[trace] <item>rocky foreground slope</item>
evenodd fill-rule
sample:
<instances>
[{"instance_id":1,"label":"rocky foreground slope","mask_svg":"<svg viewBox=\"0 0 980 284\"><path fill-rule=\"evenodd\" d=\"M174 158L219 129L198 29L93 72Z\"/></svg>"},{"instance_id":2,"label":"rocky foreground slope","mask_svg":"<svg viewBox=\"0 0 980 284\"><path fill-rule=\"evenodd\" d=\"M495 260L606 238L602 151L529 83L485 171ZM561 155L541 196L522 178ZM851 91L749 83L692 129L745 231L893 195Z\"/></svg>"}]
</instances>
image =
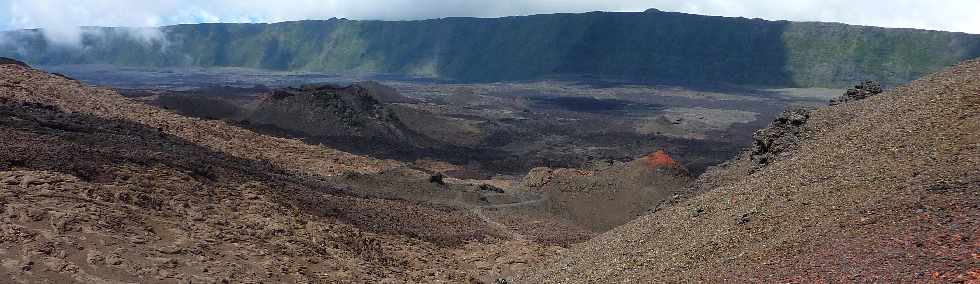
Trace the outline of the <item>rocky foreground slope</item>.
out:
<instances>
[{"instance_id":1,"label":"rocky foreground slope","mask_svg":"<svg viewBox=\"0 0 980 284\"><path fill-rule=\"evenodd\" d=\"M524 283L594 283L631 282L646 283L694 281L717 282L918 282L941 281L977 283L980 279L980 61L969 61L878 96L806 112L807 116L799 118L800 129L779 135L797 135L798 145L788 145L779 154L767 156L764 164L752 157L761 153L748 153L718 169L709 170L698 183L706 192L668 207L599 236L552 259L548 264L530 269L518 279Z\"/></svg>"},{"instance_id":2,"label":"rocky foreground slope","mask_svg":"<svg viewBox=\"0 0 980 284\"><path fill-rule=\"evenodd\" d=\"M394 282L454 283L479 281L523 267L554 252L554 248L512 238L488 219L463 206L438 204L399 198L398 192L370 192L359 189L357 183L342 184L330 181L406 169L397 163L363 157L287 139L270 138L220 122L192 119L134 102L110 90L88 87L66 78L38 71L23 65L0 63L0 272L0 279L23 283L176 283L322 282L337 283Z\"/></svg>"},{"instance_id":3,"label":"rocky foreground slope","mask_svg":"<svg viewBox=\"0 0 980 284\"><path fill-rule=\"evenodd\" d=\"M698 178L687 199L658 194L650 200L671 201L652 213L565 251L541 243L566 245L590 235L574 225L524 207L565 206L611 183L631 194L652 188L627 186L635 181L670 180L678 184L687 182L686 172L662 152L637 161L588 171L543 169L524 180L528 188L562 193L537 199L532 190L509 204L495 199L514 199L511 190L456 180L429 183L429 176L397 162L363 157L294 140L268 137L221 122L189 118L123 98L111 90L89 87L62 76L44 73L14 61L0 61L0 278L22 283L240 282L415 283L487 282L519 271L518 282L535 283L679 282L856 281L908 282L917 281L977 281L980 276L980 71L980 61L970 61L892 91L860 100L841 100L839 105L818 110L792 110L756 136L756 148ZM615 216L601 221L605 227L632 216ZM570 221L590 224L594 221L566 215Z\"/></svg>"}]
</instances>

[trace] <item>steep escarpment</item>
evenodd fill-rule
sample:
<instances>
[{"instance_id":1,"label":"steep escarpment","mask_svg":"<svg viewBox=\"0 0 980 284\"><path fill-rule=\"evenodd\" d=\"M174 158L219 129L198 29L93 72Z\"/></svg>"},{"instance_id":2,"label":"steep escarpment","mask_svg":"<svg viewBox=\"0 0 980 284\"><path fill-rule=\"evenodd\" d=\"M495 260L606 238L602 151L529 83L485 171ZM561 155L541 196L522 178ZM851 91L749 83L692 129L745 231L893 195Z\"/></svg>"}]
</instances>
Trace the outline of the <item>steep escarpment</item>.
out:
<instances>
[{"instance_id":1,"label":"steep escarpment","mask_svg":"<svg viewBox=\"0 0 980 284\"><path fill-rule=\"evenodd\" d=\"M710 169L698 183L706 191L612 230L552 259L549 264L529 271L520 279L530 283L733 281L756 282L802 282L825 281L883 282L978 281L980 221L980 79L980 61L969 61L883 94L809 112L804 123L788 122L795 130L772 136L793 135L799 143L765 159L766 163L754 163L750 152L720 168Z\"/></svg>"},{"instance_id":2,"label":"steep escarpment","mask_svg":"<svg viewBox=\"0 0 980 284\"><path fill-rule=\"evenodd\" d=\"M645 82L718 82L757 85L840 87L858 80L879 80L888 85L897 85L969 58L980 56L980 35L904 29L889 29L828 23L805 23L738 18L712 17L650 10L644 13L598 13L541 15L487 19L473 18L451 18L417 21L355 21L339 19L262 24L203 24L160 27L158 39L134 36L147 33L144 29L116 28L86 28L80 48L49 44L39 30L12 31L2 34L9 40L0 45L0 56L16 57L35 65L85 64L90 63L161 67L176 66L227 66L285 70L408 75L474 82L528 80L562 78L640 81Z\"/></svg>"}]
</instances>

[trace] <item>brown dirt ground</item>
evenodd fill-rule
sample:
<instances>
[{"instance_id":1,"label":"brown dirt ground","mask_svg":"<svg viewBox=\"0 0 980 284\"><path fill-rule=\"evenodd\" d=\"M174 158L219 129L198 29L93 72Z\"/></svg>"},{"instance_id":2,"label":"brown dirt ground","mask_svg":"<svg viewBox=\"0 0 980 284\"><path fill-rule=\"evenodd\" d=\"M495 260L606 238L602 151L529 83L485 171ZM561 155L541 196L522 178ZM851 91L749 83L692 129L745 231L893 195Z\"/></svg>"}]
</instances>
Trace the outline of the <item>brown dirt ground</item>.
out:
<instances>
[{"instance_id":1,"label":"brown dirt ground","mask_svg":"<svg viewBox=\"0 0 980 284\"><path fill-rule=\"evenodd\" d=\"M452 283L493 281L494 275L523 269L561 249L510 239L465 208L437 205L396 198L367 197L356 188L342 187L328 181L341 174L376 174L403 166L397 163L358 156L297 141L267 137L218 122L192 119L130 101L109 90L88 87L67 79L20 66L0 64L0 192L0 278L19 283L162 283L217 282L248 283L271 282L325 283Z\"/></svg>"}]
</instances>

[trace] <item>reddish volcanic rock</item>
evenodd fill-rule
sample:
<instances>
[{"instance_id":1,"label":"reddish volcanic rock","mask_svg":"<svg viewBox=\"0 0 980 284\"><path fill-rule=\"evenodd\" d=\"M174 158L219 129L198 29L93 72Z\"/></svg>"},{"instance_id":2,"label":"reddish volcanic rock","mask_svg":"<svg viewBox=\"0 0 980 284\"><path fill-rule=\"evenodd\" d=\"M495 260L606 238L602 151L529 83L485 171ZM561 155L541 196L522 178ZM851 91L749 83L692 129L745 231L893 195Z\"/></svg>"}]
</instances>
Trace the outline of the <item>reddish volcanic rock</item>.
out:
<instances>
[{"instance_id":1,"label":"reddish volcanic rock","mask_svg":"<svg viewBox=\"0 0 980 284\"><path fill-rule=\"evenodd\" d=\"M644 159L649 167L653 168L666 167L672 167L678 165L664 150L660 149L654 153L645 157Z\"/></svg>"}]
</instances>

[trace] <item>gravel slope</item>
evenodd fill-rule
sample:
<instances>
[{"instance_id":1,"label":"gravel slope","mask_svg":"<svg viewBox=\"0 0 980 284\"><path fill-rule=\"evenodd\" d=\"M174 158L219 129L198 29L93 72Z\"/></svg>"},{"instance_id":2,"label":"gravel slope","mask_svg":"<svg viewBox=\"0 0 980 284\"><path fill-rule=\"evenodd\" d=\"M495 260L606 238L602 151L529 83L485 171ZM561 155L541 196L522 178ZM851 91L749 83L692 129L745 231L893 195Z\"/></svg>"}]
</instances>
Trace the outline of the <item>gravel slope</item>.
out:
<instances>
[{"instance_id":1,"label":"gravel slope","mask_svg":"<svg viewBox=\"0 0 980 284\"><path fill-rule=\"evenodd\" d=\"M519 279L521 283L705 282L888 282L977 281L980 276L980 61L969 61L870 99L812 111L803 133L804 142L759 171L747 171L746 155L720 171L753 172L740 179L714 171L718 187L620 227L553 258L549 264L526 271Z\"/></svg>"}]
</instances>

